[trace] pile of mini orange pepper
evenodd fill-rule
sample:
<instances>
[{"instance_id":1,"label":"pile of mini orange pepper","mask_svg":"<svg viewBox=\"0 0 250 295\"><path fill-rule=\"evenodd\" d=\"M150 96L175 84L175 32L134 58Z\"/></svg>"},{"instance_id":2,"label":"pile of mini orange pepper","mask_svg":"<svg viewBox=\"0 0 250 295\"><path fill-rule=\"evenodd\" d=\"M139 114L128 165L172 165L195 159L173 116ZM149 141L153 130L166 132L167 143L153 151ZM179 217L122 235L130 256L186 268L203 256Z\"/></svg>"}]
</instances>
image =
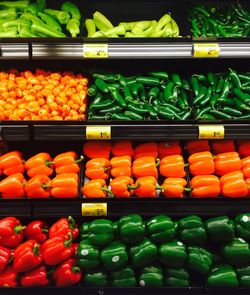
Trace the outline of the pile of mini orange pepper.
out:
<instances>
[{"instance_id":1,"label":"pile of mini orange pepper","mask_svg":"<svg viewBox=\"0 0 250 295\"><path fill-rule=\"evenodd\" d=\"M88 80L80 74L76 75L71 72L53 72L37 69L34 73L30 71L19 72L13 69L8 72L0 72L0 120L85 120L87 88Z\"/></svg>"}]
</instances>

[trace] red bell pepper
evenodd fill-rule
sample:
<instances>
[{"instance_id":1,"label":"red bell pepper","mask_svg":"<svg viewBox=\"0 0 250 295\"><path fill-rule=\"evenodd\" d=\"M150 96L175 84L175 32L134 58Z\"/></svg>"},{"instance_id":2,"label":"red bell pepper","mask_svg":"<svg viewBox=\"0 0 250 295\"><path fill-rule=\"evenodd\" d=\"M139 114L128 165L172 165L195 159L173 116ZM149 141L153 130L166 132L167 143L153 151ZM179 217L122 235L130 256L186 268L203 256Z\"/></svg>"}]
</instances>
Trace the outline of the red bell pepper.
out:
<instances>
[{"instance_id":1,"label":"red bell pepper","mask_svg":"<svg viewBox=\"0 0 250 295\"><path fill-rule=\"evenodd\" d=\"M135 190L135 193L137 197L144 198L156 198L157 196L156 186L157 182L156 178L152 176L147 176L149 177L142 177L138 178L135 184L137 187Z\"/></svg>"},{"instance_id":2,"label":"red bell pepper","mask_svg":"<svg viewBox=\"0 0 250 295\"><path fill-rule=\"evenodd\" d=\"M149 176L152 176L156 178L158 175L158 170L157 168L159 165L160 160L155 161L155 158L151 156L147 156L149 157L143 157L139 158L133 162L132 171L134 177L137 178Z\"/></svg>"},{"instance_id":3,"label":"red bell pepper","mask_svg":"<svg viewBox=\"0 0 250 295\"><path fill-rule=\"evenodd\" d=\"M17 279L18 275L17 273L11 265L4 270L4 272L0 273L0 287L4 287L11 288L17 287L18 284Z\"/></svg>"},{"instance_id":4,"label":"red bell pepper","mask_svg":"<svg viewBox=\"0 0 250 295\"><path fill-rule=\"evenodd\" d=\"M160 161L160 167L159 165L160 174L166 177L177 178L182 178L186 176L186 173L184 168L185 166L183 157L180 155L171 155L173 156L168 156L164 158Z\"/></svg>"},{"instance_id":5,"label":"red bell pepper","mask_svg":"<svg viewBox=\"0 0 250 295\"><path fill-rule=\"evenodd\" d=\"M161 141L163 142L159 142L158 146L159 158L161 159L167 156L176 155L180 155L182 154L182 150L179 141Z\"/></svg>"},{"instance_id":6,"label":"red bell pepper","mask_svg":"<svg viewBox=\"0 0 250 295\"><path fill-rule=\"evenodd\" d=\"M6 217L8 218L1 219L0 222L0 245L11 249L17 247L21 242L23 238L25 226L22 226L19 220L18 220L14 217Z\"/></svg>"},{"instance_id":7,"label":"red bell pepper","mask_svg":"<svg viewBox=\"0 0 250 295\"><path fill-rule=\"evenodd\" d=\"M79 283L82 277L82 273L81 269L77 266L77 260L75 259L68 259L56 268L55 272L54 272L52 277L55 284L59 287L63 287L77 285L75 284Z\"/></svg>"},{"instance_id":8,"label":"red bell pepper","mask_svg":"<svg viewBox=\"0 0 250 295\"><path fill-rule=\"evenodd\" d=\"M0 191L2 198L6 199L10 199L23 198L25 195L25 190L24 188L26 181L23 175L24 174L18 173L11 175L4 179L0 182Z\"/></svg>"},{"instance_id":9,"label":"red bell pepper","mask_svg":"<svg viewBox=\"0 0 250 295\"><path fill-rule=\"evenodd\" d=\"M145 142L147 143L142 143L137 145L135 148L135 153L134 158L135 160L144 157L152 157L156 160L158 156L158 146L156 142Z\"/></svg>"},{"instance_id":10,"label":"red bell pepper","mask_svg":"<svg viewBox=\"0 0 250 295\"><path fill-rule=\"evenodd\" d=\"M194 153L202 152L207 151L211 151L210 145L208 140L195 140L193 141L187 141L185 147L189 155L190 155Z\"/></svg>"},{"instance_id":11,"label":"red bell pepper","mask_svg":"<svg viewBox=\"0 0 250 295\"><path fill-rule=\"evenodd\" d=\"M212 148L213 153L216 155L221 153L234 152L235 152L235 145L233 140L216 140L211 142Z\"/></svg>"},{"instance_id":12,"label":"red bell pepper","mask_svg":"<svg viewBox=\"0 0 250 295\"><path fill-rule=\"evenodd\" d=\"M79 233L79 230L77 224L76 224L74 219L70 216L67 218L62 218L56 222L50 227L49 232L49 238L53 238L58 236L60 237L64 237L68 235L68 233L71 233L72 235L73 240L74 240L78 237Z\"/></svg>"},{"instance_id":13,"label":"red bell pepper","mask_svg":"<svg viewBox=\"0 0 250 295\"><path fill-rule=\"evenodd\" d=\"M13 257L11 250L7 248L0 246L0 273L1 273L5 270L8 265L10 261Z\"/></svg>"},{"instance_id":14,"label":"red bell pepper","mask_svg":"<svg viewBox=\"0 0 250 295\"><path fill-rule=\"evenodd\" d=\"M83 144L83 151L86 156L91 159L98 158L104 158L109 159L110 157L111 147L111 143L108 141L89 141Z\"/></svg>"},{"instance_id":15,"label":"red bell pepper","mask_svg":"<svg viewBox=\"0 0 250 295\"><path fill-rule=\"evenodd\" d=\"M215 172L218 176L222 176L228 173L236 171L241 171L242 163L241 165L241 160L238 153L236 152L228 152L230 153L225 153L219 154L216 156L214 161L215 165Z\"/></svg>"},{"instance_id":16,"label":"red bell pepper","mask_svg":"<svg viewBox=\"0 0 250 295\"><path fill-rule=\"evenodd\" d=\"M28 224L25 230L25 238L28 240L34 240L38 243L42 244L43 243L47 240L48 236L48 228L44 221L37 220Z\"/></svg>"},{"instance_id":17,"label":"red bell pepper","mask_svg":"<svg viewBox=\"0 0 250 295\"><path fill-rule=\"evenodd\" d=\"M128 140L125 140L121 141L117 141L112 143L112 146L111 151L114 157L130 156L132 159L134 155L134 150L132 144L132 142Z\"/></svg>"},{"instance_id":18,"label":"red bell pepper","mask_svg":"<svg viewBox=\"0 0 250 295\"><path fill-rule=\"evenodd\" d=\"M51 194L51 190L50 185L51 185L51 181L49 177L45 175L37 175L28 180L28 181L25 186L25 191L28 198L49 198Z\"/></svg>"},{"instance_id":19,"label":"red bell pepper","mask_svg":"<svg viewBox=\"0 0 250 295\"><path fill-rule=\"evenodd\" d=\"M111 174L114 178L122 176L126 176L130 177L132 176L131 165L132 167L131 157L129 156L123 156L119 157L113 157L110 161L111 170Z\"/></svg>"},{"instance_id":20,"label":"red bell pepper","mask_svg":"<svg viewBox=\"0 0 250 295\"><path fill-rule=\"evenodd\" d=\"M17 247L14 253L14 260L13 262L14 270L19 273L20 272L25 272L34 269L40 265L41 265L42 261L42 256L40 252L41 245L39 244L34 240L28 240Z\"/></svg>"},{"instance_id":21,"label":"red bell pepper","mask_svg":"<svg viewBox=\"0 0 250 295\"><path fill-rule=\"evenodd\" d=\"M79 163L81 163L84 159L84 157L82 156L78 159L77 153L73 151L69 151L69 152L62 153L58 155L55 157L53 162L55 166L56 170L55 168L57 174L68 173L74 173L78 174L80 172L80 168Z\"/></svg>"},{"instance_id":22,"label":"red bell pepper","mask_svg":"<svg viewBox=\"0 0 250 295\"><path fill-rule=\"evenodd\" d=\"M3 155L0 158L0 170L2 170L3 174L9 176L13 174L19 173L23 173L25 171L24 162L23 158L21 153L17 151L13 151Z\"/></svg>"},{"instance_id":23,"label":"red bell pepper","mask_svg":"<svg viewBox=\"0 0 250 295\"><path fill-rule=\"evenodd\" d=\"M46 266L42 265L37 268L30 271L26 272L23 274L22 274L20 282L22 287L44 287L49 285L50 283L50 281L48 279L48 274L46 268Z\"/></svg>"},{"instance_id":24,"label":"red bell pepper","mask_svg":"<svg viewBox=\"0 0 250 295\"><path fill-rule=\"evenodd\" d=\"M25 168L27 169L27 173L30 178L31 178L38 175L44 175L48 176L52 175L54 171L53 167L52 160L51 156L47 153L39 153L29 159L25 162Z\"/></svg>"},{"instance_id":25,"label":"red bell pepper","mask_svg":"<svg viewBox=\"0 0 250 295\"><path fill-rule=\"evenodd\" d=\"M70 232L68 235L68 239L66 239L62 237L56 237L49 239L42 245L42 249L43 257L45 264L50 265L55 265L59 264L68 259L72 256L74 250L72 246L72 235Z\"/></svg>"},{"instance_id":26,"label":"red bell pepper","mask_svg":"<svg viewBox=\"0 0 250 295\"><path fill-rule=\"evenodd\" d=\"M77 198L78 196L78 186L79 178L77 174L75 173L64 173L56 176L51 182L51 188L52 186L51 195L55 198Z\"/></svg>"},{"instance_id":27,"label":"red bell pepper","mask_svg":"<svg viewBox=\"0 0 250 295\"><path fill-rule=\"evenodd\" d=\"M238 144L239 145L238 148L239 155L242 157L246 157L250 156L250 141L248 141L242 140L244 141L239 141Z\"/></svg>"},{"instance_id":28,"label":"red bell pepper","mask_svg":"<svg viewBox=\"0 0 250 295\"><path fill-rule=\"evenodd\" d=\"M89 179L102 179L106 180L109 179L110 171L110 161L104 158L96 158L90 160L86 163L86 167L85 174Z\"/></svg>"}]
</instances>

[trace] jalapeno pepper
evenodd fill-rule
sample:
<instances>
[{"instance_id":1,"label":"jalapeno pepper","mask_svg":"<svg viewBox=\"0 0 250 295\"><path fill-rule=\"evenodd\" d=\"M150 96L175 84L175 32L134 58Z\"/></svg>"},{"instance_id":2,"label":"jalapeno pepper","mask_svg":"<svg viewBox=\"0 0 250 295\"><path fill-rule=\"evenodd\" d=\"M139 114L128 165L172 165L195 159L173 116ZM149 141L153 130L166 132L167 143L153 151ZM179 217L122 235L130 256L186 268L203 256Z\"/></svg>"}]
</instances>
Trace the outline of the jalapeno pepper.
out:
<instances>
[{"instance_id":1,"label":"jalapeno pepper","mask_svg":"<svg viewBox=\"0 0 250 295\"><path fill-rule=\"evenodd\" d=\"M153 77L137 77L136 81L139 83L140 83L147 86L157 86L161 83L160 82L159 78Z\"/></svg>"}]
</instances>

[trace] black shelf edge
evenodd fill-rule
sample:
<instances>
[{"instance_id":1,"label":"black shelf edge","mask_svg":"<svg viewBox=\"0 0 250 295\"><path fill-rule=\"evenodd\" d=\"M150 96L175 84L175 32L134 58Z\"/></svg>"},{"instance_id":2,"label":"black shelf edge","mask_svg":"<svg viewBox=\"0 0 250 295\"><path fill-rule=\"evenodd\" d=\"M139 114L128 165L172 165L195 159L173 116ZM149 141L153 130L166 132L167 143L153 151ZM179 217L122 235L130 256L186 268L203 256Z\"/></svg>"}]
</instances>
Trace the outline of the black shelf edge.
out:
<instances>
[{"instance_id":1,"label":"black shelf edge","mask_svg":"<svg viewBox=\"0 0 250 295\"><path fill-rule=\"evenodd\" d=\"M0 214L1 218L11 216L23 218L31 218L33 214L33 206L31 201L27 199L28 200L19 199L21 200L13 199L14 200L8 199L1 199L0 202Z\"/></svg>"}]
</instances>

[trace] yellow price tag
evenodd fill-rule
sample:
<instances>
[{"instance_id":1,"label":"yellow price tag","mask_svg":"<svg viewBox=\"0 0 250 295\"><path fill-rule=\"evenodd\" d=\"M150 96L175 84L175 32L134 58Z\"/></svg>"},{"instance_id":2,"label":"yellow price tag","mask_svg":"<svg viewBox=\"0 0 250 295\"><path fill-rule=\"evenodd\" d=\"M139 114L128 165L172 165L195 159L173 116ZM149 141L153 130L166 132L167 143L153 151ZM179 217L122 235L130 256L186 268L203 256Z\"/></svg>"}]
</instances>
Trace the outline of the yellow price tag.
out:
<instances>
[{"instance_id":1,"label":"yellow price tag","mask_svg":"<svg viewBox=\"0 0 250 295\"><path fill-rule=\"evenodd\" d=\"M193 49L193 53L194 57L201 58L214 58L219 57L220 53L220 48L218 43L209 43L211 44L205 43L195 43Z\"/></svg>"},{"instance_id":2,"label":"yellow price tag","mask_svg":"<svg viewBox=\"0 0 250 295\"><path fill-rule=\"evenodd\" d=\"M199 139L224 139L225 131L224 126L222 125L200 125L199 128Z\"/></svg>"},{"instance_id":3,"label":"yellow price tag","mask_svg":"<svg viewBox=\"0 0 250 295\"><path fill-rule=\"evenodd\" d=\"M82 216L107 216L107 203L82 203Z\"/></svg>"},{"instance_id":4,"label":"yellow price tag","mask_svg":"<svg viewBox=\"0 0 250 295\"><path fill-rule=\"evenodd\" d=\"M98 125L100 126L87 126L86 129L86 139L89 140L107 140L111 139L111 126L104 126Z\"/></svg>"},{"instance_id":5,"label":"yellow price tag","mask_svg":"<svg viewBox=\"0 0 250 295\"><path fill-rule=\"evenodd\" d=\"M83 57L86 58L107 58L109 57L108 48L108 44L84 44L83 47Z\"/></svg>"}]
</instances>

